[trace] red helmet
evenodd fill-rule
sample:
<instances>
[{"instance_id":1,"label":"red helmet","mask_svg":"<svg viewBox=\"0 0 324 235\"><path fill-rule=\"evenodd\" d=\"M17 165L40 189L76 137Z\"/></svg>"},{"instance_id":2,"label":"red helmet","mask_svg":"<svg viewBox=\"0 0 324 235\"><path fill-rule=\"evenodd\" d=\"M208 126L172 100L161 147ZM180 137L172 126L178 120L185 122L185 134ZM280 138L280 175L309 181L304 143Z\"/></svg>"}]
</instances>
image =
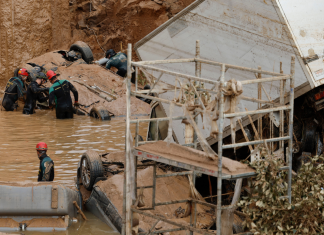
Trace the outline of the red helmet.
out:
<instances>
[{"instance_id":1,"label":"red helmet","mask_svg":"<svg viewBox=\"0 0 324 235\"><path fill-rule=\"evenodd\" d=\"M44 142L39 142L36 146L36 150L47 150L47 144Z\"/></svg>"},{"instance_id":2,"label":"red helmet","mask_svg":"<svg viewBox=\"0 0 324 235\"><path fill-rule=\"evenodd\" d=\"M54 76L58 76L57 75L54 71L50 70L48 71L47 71L46 75L49 80L51 80Z\"/></svg>"},{"instance_id":3,"label":"red helmet","mask_svg":"<svg viewBox=\"0 0 324 235\"><path fill-rule=\"evenodd\" d=\"M29 74L27 70L28 69L22 68L18 71L18 75L26 76L30 75Z\"/></svg>"}]
</instances>

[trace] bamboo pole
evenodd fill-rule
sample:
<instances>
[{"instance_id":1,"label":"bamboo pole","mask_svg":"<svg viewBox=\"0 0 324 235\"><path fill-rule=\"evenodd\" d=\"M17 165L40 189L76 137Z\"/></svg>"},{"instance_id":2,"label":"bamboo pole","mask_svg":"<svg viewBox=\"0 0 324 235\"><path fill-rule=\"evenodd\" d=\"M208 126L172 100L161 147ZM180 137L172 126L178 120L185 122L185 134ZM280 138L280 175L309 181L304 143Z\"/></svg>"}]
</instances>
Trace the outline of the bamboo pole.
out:
<instances>
[{"instance_id":1,"label":"bamboo pole","mask_svg":"<svg viewBox=\"0 0 324 235\"><path fill-rule=\"evenodd\" d=\"M262 114L259 114L258 125L258 132L260 135L261 140L262 138ZM262 94L261 85L263 84L259 83L258 86L258 99L262 100ZM261 79L262 77L261 73L259 71L258 75L258 79ZM262 105L260 104L258 104L258 109L261 109L262 107ZM259 66L258 65L258 70L261 71L261 67Z\"/></svg>"},{"instance_id":2,"label":"bamboo pole","mask_svg":"<svg viewBox=\"0 0 324 235\"><path fill-rule=\"evenodd\" d=\"M283 140L289 140L290 138L290 136L286 136L284 137L280 137L276 138L259 140L255 141L244 142L242 143L231 144L223 145L223 149L228 149L237 147L241 147L251 145L261 144L265 142L263 141L270 142L275 142Z\"/></svg>"},{"instance_id":3,"label":"bamboo pole","mask_svg":"<svg viewBox=\"0 0 324 235\"><path fill-rule=\"evenodd\" d=\"M279 135L281 138L284 134L284 110L280 111L279 129ZM284 81L280 81L280 104L284 104ZM279 147L280 149L284 147L284 142L282 141L279 142ZM280 62L280 73L283 74L282 66L282 62Z\"/></svg>"},{"instance_id":4,"label":"bamboo pole","mask_svg":"<svg viewBox=\"0 0 324 235\"><path fill-rule=\"evenodd\" d=\"M288 184L288 191L289 203L291 203L291 188L292 168L292 157L293 137L293 123L294 113L293 115L294 107L294 89L295 69L295 56L292 56L291 59L291 68L290 75L291 73L290 86L290 104L291 108L289 114L289 137L290 135L289 143L289 147L288 145L289 151L289 161Z\"/></svg>"},{"instance_id":5,"label":"bamboo pole","mask_svg":"<svg viewBox=\"0 0 324 235\"><path fill-rule=\"evenodd\" d=\"M251 140L249 140L242 124L241 120L239 119L238 118L238 122L240 126L242 132L246 141L248 142ZM248 145L249 148L251 153L252 153L253 149L251 145Z\"/></svg>"},{"instance_id":6,"label":"bamboo pole","mask_svg":"<svg viewBox=\"0 0 324 235\"><path fill-rule=\"evenodd\" d=\"M274 108L261 109L252 111L240 112L224 114L224 117L227 118L239 116L242 116L254 114L258 114L269 113L275 111L286 110L290 110L290 105L284 105L286 106L282 106ZM261 132L260 134L259 132L260 138L262 138Z\"/></svg>"},{"instance_id":7,"label":"bamboo pole","mask_svg":"<svg viewBox=\"0 0 324 235\"><path fill-rule=\"evenodd\" d=\"M259 141L260 139L260 137L256 128L253 121L251 116L249 115L247 115L250 121L252 127L254 131L255 135L256 136ZM245 108L246 111L249 111L247 110L249 109Z\"/></svg>"},{"instance_id":8,"label":"bamboo pole","mask_svg":"<svg viewBox=\"0 0 324 235\"><path fill-rule=\"evenodd\" d=\"M126 102L127 115L126 116L126 162L125 160L126 165L126 169L125 173L126 177L126 222L125 220L126 226L126 230L125 228L126 235L132 235L132 220L131 222L132 214L131 208L132 204L131 189L131 185L134 185L134 182L132 182L131 171L131 167L130 162L131 154L130 137L131 139L130 123L131 109L130 109L131 87L130 81L131 79L131 64L132 52L132 48L131 44L128 44L127 57L127 69Z\"/></svg>"},{"instance_id":9,"label":"bamboo pole","mask_svg":"<svg viewBox=\"0 0 324 235\"><path fill-rule=\"evenodd\" d=\"M222 161L223 141L223 135L224 115L224 96L223 92L221 92L219 102L219 123L218 144L218 167L217 188L217 215L216 219L217 229L217 235L221 235L221 213L222 207L221 209L222 199ZM221 91L224 86L225 80L225 64L223 64L221 68L221 74L220 85L219 90Z\"/></svg>"},{"instance_id":10,"label":"bamboo pole","mask_svg":"<svg viewBox=\"0 0 324 235\"><path fill-rule=\"evenodd\" d=\"M202 63L214 65L219 66L225 65L225 68L237 69L238 70L247 71L256 73L260 73L266 75L279 76L283 76L279 73L278 73L266 71L255 69L245 67L237 66L229 64L224 64L219 62L211 61L199 58L194 60L198 61Z\"/></svg>"}]
</instances>

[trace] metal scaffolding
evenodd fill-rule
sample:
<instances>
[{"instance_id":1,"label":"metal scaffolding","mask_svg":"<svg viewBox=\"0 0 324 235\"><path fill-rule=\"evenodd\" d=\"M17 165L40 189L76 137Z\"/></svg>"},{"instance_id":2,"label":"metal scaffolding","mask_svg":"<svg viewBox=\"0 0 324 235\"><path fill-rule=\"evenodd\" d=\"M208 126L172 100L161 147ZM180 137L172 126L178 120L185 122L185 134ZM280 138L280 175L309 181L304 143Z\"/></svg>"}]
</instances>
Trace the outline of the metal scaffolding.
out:
<instances>
[{"instance_id":1,"label":"metal scaffolding","mask_svg":"<svg viewBox=\"0 0 324 235\"><path fill-rule=\"evenodd\" d=\"M295 57L291 56L291 67L290 74L283 74L282 69L280 73L261 70L261 66L257 69L248 68L217 62L201 59L199 41L196 41L196 57L187 59L177 59L135 62L131 61L132 55L132 46L128 43L127 58L127 96L126 100L127 104L126 129L126 168L124 182L123 226L122 235L132 235L132 213L135 212L156 219L157 221L148 232L141 234L154 234L154 228L158 221L163 221L180 228L163 231L157 233L185 230L190 231L190 235L194 232L202 234L214 234L206 230L196 228L196 204L199 204L210 207L215 208L216 216L217 235L221 235L221 211L233 207L231 206L222 206L222 180L252 177L256 175L251 173L236 175L225 175L222 171L222 154L224 149L270 143L276 142L280 142L280 147L284 147L284 141L288 141L288 151L286 161L287 166L282 167L281 170L288 170L288 196L284 196L291 202L292 153L293 139L293 123L294 91ZM171 104L172 103L177 106L183 106L183 104L177 102L156 97L142 94L137 89L137 78L138 68L148 69L177 77L188 79L191 84L191 81L207 83L219 86L218 91L206 89L201 87L196 90L197 99L200 99L199 95L199 91L206 91L214 94L220 92L219 98L218 147L218 172L211 173L204 169L185 163L172 161L162 156L156 155L136 149L140 145L155 142L158 138L154 141L145 141L139 142L137 137L139 129L139 122L155 122L186 119L186 116L181 116L135 120L131 120L131 113L130 108L131 96L135 96ZM188 199L159 203L155 203L156 179L169 176L194 174L197 172L217 177L217 205L212 204L192 199ZM224 92L220 91L226 87L225 76L226 69L232 69L257 73L256 79L240 81L242 85L251 84L258 84L258 98L248 97L241 95L242 99L261 104L257 110L241 112L224 113ZM152 188L153 193L152 200L152 206L147 208L136 208L132 205L136 202L132 199L132 194L137 196L137 189L142 188L137 186L137 156L154 161L176 166L189 171L165 175L156 175L156 164L147 164L144 166L154 166L153 173L153 185L141 187L144 188ZM223 135L224 119L248 115L255 131L256 131L250 115L259 114L258 125L260 135L258 140L250 141L246 138L246 142L223 145ZM194 209L190 219L190 225L184 226L159 216L144 212L143 210L154 210L156 206L160 206L185 202L189 202ZM274 137L270 126L270 138L266 139L262 139L262 115L275 111L280 111L280 137ZM195 62L195 76L183 74L154 67L149 65L172 63L186 63L189 62ZM201 65L202 63L221 67L221 76L219 81L201 78ZM271 99L262 85L263 82L280 81L280 102L277 103ZM284 136L284 120L283 116L286 109L289 113L289 128L288 135ZM284 100L286 94L284 92L286 80L290 81L289 98L289 102L286 106ZM135 91L131 92L131 79L132 67L135 67L136 74ZM130 124L136 124L135 137L135 147L132 146ZM261 87L268 97L268 101L262 100L261 91ZM197 138L194 134L194 143L184 146L192 146L196 148L197 144ZM131 174L131 169L135 169L135 178ZM273 77L262 78L262 74L271 76ZM159 77L155 82L152 88L159 82ZM147 94L151 93L152 89L147 92ZM131 160L134 155L135 161ZM243 128L241 128L244 135L245 134Z\"/></svg>"}]
</instances>

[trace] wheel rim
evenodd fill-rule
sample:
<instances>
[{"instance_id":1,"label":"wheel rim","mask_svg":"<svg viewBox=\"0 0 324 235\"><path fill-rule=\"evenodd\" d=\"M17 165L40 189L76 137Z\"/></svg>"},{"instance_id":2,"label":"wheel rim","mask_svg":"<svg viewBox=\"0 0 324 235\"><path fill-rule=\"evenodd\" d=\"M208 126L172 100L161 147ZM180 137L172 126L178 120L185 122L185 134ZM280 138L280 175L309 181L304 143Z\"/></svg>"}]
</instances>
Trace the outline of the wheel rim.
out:
<instances>
[{"instance_id":1,"label":"wheel rim","mask_svg":"<svg viewBox=\"0 0 324 235\"><path fill-rule=\"evenodd\" d=\"M83 184L87 187L90 185L90 168L88 162L86 158L83 158L82 161L81 169L82 179Z\"/></svg>"}]
</instances>

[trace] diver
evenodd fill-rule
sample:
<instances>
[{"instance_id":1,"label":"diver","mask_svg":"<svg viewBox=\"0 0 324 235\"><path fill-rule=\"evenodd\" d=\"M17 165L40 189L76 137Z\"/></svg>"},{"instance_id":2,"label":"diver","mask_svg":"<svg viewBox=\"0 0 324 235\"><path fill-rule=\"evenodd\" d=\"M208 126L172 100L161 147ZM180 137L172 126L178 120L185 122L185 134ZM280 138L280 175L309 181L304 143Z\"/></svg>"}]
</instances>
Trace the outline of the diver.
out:
<instances>
[{"instance_id":1,"label":"diver","mask_svg":"<svg viewBox=\"0 0 324 235\"><path fill-rule=\"evenodd\" d=\"M24 95L26 92L25 87L24 89L24 84L29 74L27 70L25 68L21 68L18 72L18 77L14 77L10 78L7 84L5 89L5 93L3 98L2 105L5 109L7 111L14 111L18 106L18 99L22 97L24 100Z\"/></svg>"},{"instance_id":2,"label":"diver","mask_svg":"<svg viewBox=\"0 0 324 235\"><path fill-rule=\"evenodd\" d=\"M56 77L60 74L56 74L53 70L49 70L46 75L52 84L53 84L50 89L49 94L49 103L50 107L55 105L56 111L56 118L59 119L64 119L73 118L73 108L72 101L70 93L71 90L73 94L75 102L74 104L75 106L79 106L78 99L78 92L76 89L69 81L65 80L60 80Z\"/></svg>"},{"instance_id":3,"label":"diver","mask_svg":"<svg viewBox=\"0 0 324 235\"><path fill-rule=\"evenodd\" d=\"M47 150L47 144L43 142L39 142L36 146L37 154L40 161L39 171L38 176L38 181L53 181L54 179L54 163L50 157L46 154Z\"/></svg>"},{"instance_id":4,"label":"diver","mask_svg":"<svg viewBox=\"0 0 324 235\"><path fill-rule=\"evenodd\" d=\"M45 83L47 82L47 78L45 74L41 72L37 74L36 78L37 79L29 84L27 91L27 96L23 111L23 114L31 114L35 113L36 101L36 100L41 103L46 101L50 98L48 96L44 96L42 92L48 92L50 88L41 88L40 86Z\"/></svg>"}]
</instances>

